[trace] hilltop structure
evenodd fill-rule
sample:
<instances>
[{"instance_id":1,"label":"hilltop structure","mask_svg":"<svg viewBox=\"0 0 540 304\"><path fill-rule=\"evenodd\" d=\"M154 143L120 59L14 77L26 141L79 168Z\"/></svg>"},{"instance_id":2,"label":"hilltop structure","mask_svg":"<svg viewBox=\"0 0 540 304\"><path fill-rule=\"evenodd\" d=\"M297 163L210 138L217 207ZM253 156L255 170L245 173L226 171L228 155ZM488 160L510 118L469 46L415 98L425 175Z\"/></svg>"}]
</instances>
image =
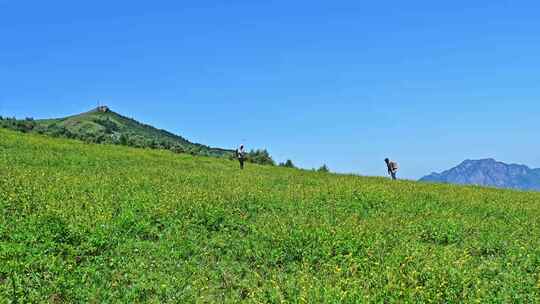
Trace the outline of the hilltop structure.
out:
<instances>
[{"instance_id":1,"label":"hilltop structure","mask_svg":"<svg viewBox=\"0 0 540 304\"><path fill-rule=\"evenodd\" d=\"M111 109L107 106L98 106L96 110L99 112L104 113L108 113L110 110Z\"/></svg>"}]
</instances>

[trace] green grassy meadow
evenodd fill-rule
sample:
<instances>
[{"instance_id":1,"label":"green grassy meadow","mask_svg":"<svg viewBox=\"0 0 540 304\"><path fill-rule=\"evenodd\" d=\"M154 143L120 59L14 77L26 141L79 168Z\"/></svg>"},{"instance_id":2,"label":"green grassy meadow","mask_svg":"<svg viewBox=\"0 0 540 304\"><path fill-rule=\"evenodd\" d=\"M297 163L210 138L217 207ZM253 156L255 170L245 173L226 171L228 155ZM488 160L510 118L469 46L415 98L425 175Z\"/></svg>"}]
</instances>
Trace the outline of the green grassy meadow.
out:
<instances>
[{"instance_id":1,"label":"green grassy meadow","mask_svg":"<svg viewBox=\"0 0 540 304\"><path fill-rule=\"evenodd\" d=\"M118 146L96 145L0 130L0 303L386 303L536 303L540 301L540 193L533 193L388 180L383 178L348 176L248 164L243 172L234 161Z\"/></svg>"}]
</instances>

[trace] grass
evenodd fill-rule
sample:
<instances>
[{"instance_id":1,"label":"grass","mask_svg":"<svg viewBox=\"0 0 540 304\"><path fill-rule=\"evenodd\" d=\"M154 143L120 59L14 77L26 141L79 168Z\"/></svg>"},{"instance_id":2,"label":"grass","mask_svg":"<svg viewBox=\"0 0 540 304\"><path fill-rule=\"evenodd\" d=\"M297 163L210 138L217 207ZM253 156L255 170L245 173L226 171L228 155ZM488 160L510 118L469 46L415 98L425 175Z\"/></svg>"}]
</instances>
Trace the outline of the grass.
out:
<instances>
[{"instance_id":1,"label":"grass","mask_svg":"<svg viewBox=\"0 0 540 304\"><path fill-rule=\"evenodd\" d=\"M429 184L373 178L337 175L266 166L249 165L241 172L233 161L116 146L96 145L0 130L0 303L50 302L55 303L337 303L435 303L448 302L532 303L540 300L540 194L471 187Z\"/></svg>"}]
</instances>

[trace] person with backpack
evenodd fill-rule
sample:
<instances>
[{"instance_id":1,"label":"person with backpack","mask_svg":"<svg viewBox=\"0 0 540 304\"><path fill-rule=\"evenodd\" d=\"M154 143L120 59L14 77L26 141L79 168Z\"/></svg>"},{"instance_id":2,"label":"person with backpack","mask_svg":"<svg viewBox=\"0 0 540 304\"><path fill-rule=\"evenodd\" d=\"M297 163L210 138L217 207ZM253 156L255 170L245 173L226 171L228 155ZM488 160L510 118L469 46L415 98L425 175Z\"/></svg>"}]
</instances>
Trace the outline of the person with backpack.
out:
<instances>
[{"instance_id":1,"label":"person with backpack","mask_svg":"<svg viewBox=\"0 0 540 304\"><path fill-rule=\"evenodd\" d=\"M243 171L244 167L244 163L246 155L244 148L244 147L243 143L235 152L237 158L240 164L240 167Z\"/></svg>"},{"instance_id":2,"label":"person with backpack","mask_svg":"<svg viewBox=\"0 0 540 304\"><path fill-rule=\"evenodd\" d=\"M397 162L391 160L387 158L386 157L385 162L387 166L388 172L392 179L395 180L397 179L396 174L399 168Z\"/></svg>"}]
</instances>

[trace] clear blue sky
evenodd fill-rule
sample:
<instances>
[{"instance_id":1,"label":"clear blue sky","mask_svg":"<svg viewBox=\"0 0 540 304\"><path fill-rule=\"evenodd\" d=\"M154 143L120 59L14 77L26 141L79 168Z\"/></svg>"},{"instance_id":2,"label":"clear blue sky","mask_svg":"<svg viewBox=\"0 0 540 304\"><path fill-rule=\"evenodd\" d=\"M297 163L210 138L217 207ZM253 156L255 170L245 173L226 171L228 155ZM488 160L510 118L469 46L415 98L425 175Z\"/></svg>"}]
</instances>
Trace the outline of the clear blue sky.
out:
<instances>
[{"instance_id":1,"label":"clear blue sky","mask_svg":"<svg viewBox=\"0 0 540 304\"><path fill-rule=\"evenodd\" d=\"M540 111L540 1L174 1L44 1L0 0L0 115L41 118L65 116L91 109L99 100L121 113L211 146L232 147L244 141L249 148L267 148L277 160L291 159L300 166L310 168L326 163L333 171L375 175L385 175L384 156L398 159L403 177L415 178L456 165L464 159L488 157L540 167L539 117Z\"/></svg>"}]
</instances>

